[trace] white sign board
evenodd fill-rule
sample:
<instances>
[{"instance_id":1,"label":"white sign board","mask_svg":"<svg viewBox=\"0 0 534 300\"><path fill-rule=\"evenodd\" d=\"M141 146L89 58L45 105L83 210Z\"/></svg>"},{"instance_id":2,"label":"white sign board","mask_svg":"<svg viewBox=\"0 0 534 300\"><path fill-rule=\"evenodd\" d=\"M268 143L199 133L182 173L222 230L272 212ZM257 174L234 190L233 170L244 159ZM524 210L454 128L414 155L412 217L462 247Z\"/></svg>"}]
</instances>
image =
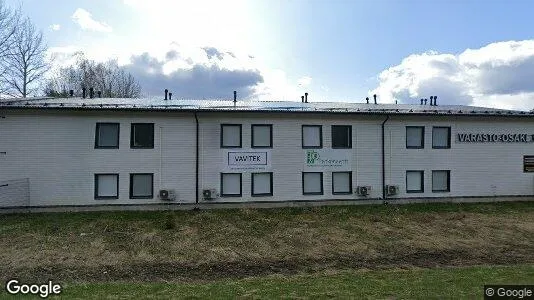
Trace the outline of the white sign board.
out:
<instances>
[{"instance_id":1,"label":"white sign board","mask_svg":"<svg viewBox=\"0 0 534 300\"><path fill-rule=\"evenodd\" d=\"M340 171L351 171L351 149L310 149L304 151L304 170L309 171L321 171L325 170Z\"/></svg>"},{"instance_id":2,"label":"white sign board","mask_svg":"<svg viewBox=\"0 0 534 300\"><path fill-rule=\"evenodd\" d=\"M255 171L267 170L271 168L271 155L270 151L265 150L263 151L227 151L225 159L225 168L231 170L248 171L246 170Z\"/></svg>"}]
</instances>

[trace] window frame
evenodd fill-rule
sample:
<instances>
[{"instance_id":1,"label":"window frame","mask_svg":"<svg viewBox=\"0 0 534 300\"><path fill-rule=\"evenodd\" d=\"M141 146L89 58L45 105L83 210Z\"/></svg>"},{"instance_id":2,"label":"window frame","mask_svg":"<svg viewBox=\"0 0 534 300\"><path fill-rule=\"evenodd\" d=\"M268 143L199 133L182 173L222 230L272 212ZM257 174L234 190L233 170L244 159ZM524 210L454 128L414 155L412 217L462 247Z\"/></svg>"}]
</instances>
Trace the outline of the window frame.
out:
<instances>
[{"instance_id":1,"label":"window frame","mask_svg":"<svg viewBox=\"0 0 534 300\"><path fill-rule=\"evenodd\" d=\"M303 195L324 195L324 177L323 172L302 172L302 181L301 179L302 191ZM305 192L305 188L304 181L305 174L309 174L310 173L320 174L321 184L321 191L319 192Z\"/></svg>"},{"instance_id":2,"label":"window frame","mask_svg":"<svg viewBox=\"0 0 534 300\"><path fill-rule=\"evenodd\" d=\"M432 129L432 149L450 149L451 147L451 127L449 126L433 126ZM442 129L444 128L448 129L447 144L447 146L434 146L434 129L436 129L437 128Z\"/></svg>"},{"instance_id":3,"label":"window frame","mask_svg":"<svg viewBox=\"0 0 534 300\"><path fill-rule=\"evenodd\" d=\"M273 196L273 172L257 172L255 173L251 173L251 196L253 197L272 196ZM256 174L269 174L270 176L270 193L254 193L254 175L258 175Z\"/></svg>"},{"instance_id":4,"label":"window frame","mask_svg":"<svg viewBox=\"0 0 534 300\"><path fill-rule=\"evenodd\" d=\"M219 135L220 133L220 148L225 148L229 149L234 148L242 148L242 136L243 138L242 124L227 123L224 123L220 124L220 130ZM223 141L224 133L223 135L225 125L226 126L238 126L239 128L239 146L224 146Z\"/></svg>"},{"instance_id":5,"label":"window frame","mask_svg":"<svg viewBox=\"0 0 534 300\"><path fill-rule=\"evenodd\" d=\"M352 149L352 125L331 125L331 143L332 149ZM340 128L343 127L348 127L349 129L349 136L348 147L344 147L334 146L334 128Z\"/></svg>"},{"instance_id":6,"label":"window frame","mask_svg":"<svg viewBox=\"0 0 534 300\"><path fill-rule=\"evenodd\" d=\"M94 176L94 199L97 200L109 200L118 199L119 197L120 192L119 187L119 177L120 177L119 173L95 173ZM116 181L117 195L115 196L99 196L98 193L98 176L102 176L100 175L115 175L116 177Z\"/></svg>"},{"instance_id":7,"label":"window frame","mask_svg":"<svg viewBox=\"0 0 534 300\"><path fill-rule=\"evenodd\" d=\"M527 170L527 165L525 164L527 159L531 159L534 160L534 155L523 155L523 173L532 173L534 172L534 168L530 171L531 170Z\"/></svg>"},{"instance_id":8,"label":"window frame","mask_svg":"<svg viewBox=\"0 0 534 300\"><path fill-rule=\"evenodd\" d=\"M337 172L332 172L331 177L332 175L332 194L335 195L346 195L351 194L353 193L352 180L352 171L335 171ZM348 173L349 175L349 191L347 192L335 192L334 189L334 175L335 173L339 173L344 174Z\"/></svg>"},{"instance_id":9,"label":"window frame","mask_svg":"<svg viewBox=\"0 0 534 300\"><path fill-rule=\"evenodd\" d=\"M322 125L302 125L301 128L301 143L302 149L322 149L323 147L323 136ZM304 146L304 127L318 127L319 129L319 137L320 145L318 146Z\"/></svg>"},{"instance_id":10,"label":"window frame","mask_svg":"<svg viewBox=\"0 0 534 300\"><path fill-rule=\"evenodd\" d=\"M131 123L130 148L133 149L154 149L155 139L155 124L153 123ZM135 138L135 134L134 127L140 125L150 125L152 128L152 132L151 145L149 146L135 146L134 144Z\"/></svg>"},{"instance_id":11,"label":"window frame","mask_svg":"<svg viewBox=\"0 0 534 300\"><path fill-rule=\"evenodd\" d=\"M251 148L261 148L265 149L269 148L273 148L273 125L271 124L251 124ZM269 127L270 135L270 145L268 146L255 146L254 143L254 128L256 127Z\"/></svg>"},{"instance_id":12,"label":"window frame","mask_svg":"<svg viewBox=\"0 0 534 300\"><path fill-rule=\"evenodd\" d=\"M129 199L153 199L154 197L154 173L130 173L129 190ZM134 196L133 193L133 177L136 175L150 175L151 177L151 195L149 196Z\"/></svg>"},{"instance_id":13,"label":"window frame","mask_svg":"<svg viewBox=\"0 0 534 300\"><path fill-rule=\"evenodd\" d=\"M406 150L407 149L424 149L425 141L425 126L406 126L405 133ZM409 146L408 143L408 129L410 128L422 128L421 139L421 144L418 146Z\"/></svg>"},{"instance_id":14,"label":"window frame","mask_svg":"<svg viewBox=\"0 0 534 300\"><path fill-rule=\"evenodd\" d=\"M424 193L424 185L425 187L424 180L424 170L406 170L405 176L406 186L406 193ZM408 190L408 172L419 172L421 177L421 189L417 190Z\"/></svg>"},{"instance_id":15,"label":"window frame","mask_svg":"<svg viewBox=\"0 0 534 300\"><path fill-rule=\"evenodd\" d=\"M446 192L450 192L450 174L451 174L450 170L432 170L432 179L431 177L432 182L431 183L432 187L432 191L433 193ZM434 172L447 172L447 189L445 190L435 190L434 187Z\"/></svg>"},{"instance_id":16,"label":"window frame","mask_svg":"<svg viewBox=\"0 0 534 300\"><path fill-rule=\"evenodd\" d=\"M220 179L220 196L223 197L242 197L243 187L243 173L224 172L221 172ZM224 194L223 183L223 176L227 174L238 174L240 177L240 193L238 194Z\"/></svg>"},{"instance_id":17,"label":"window frame","mask_svg":"<svg viewBox=\"0 0 534 300\"><path fill-rule=\"evenodd\" d=\"M94 148L97 149L119 149L120 145L120 123L114 122L98 122L96 123L95 132L95 143ZM100 135L100 126L103 125L116 125L118 130L117 131L117 146L101 146L99 145Z\"/></svg>"}]
</instances>

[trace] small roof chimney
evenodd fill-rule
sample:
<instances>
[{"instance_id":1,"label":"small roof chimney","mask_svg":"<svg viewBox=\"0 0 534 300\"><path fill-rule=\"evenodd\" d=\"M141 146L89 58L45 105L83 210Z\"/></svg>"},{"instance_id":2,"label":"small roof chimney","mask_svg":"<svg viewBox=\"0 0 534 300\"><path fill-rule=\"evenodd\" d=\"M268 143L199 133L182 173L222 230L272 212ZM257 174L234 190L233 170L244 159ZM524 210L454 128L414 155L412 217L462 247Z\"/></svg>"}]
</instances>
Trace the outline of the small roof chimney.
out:
<instances>
[{"instance_id":1,"label":"small roof chimney","mask_svg":"<svg viewBox=\"0 0 534 300\"><path fill-rule=\"evenodd\" d=\"M172 100L172 92L169 92L168 94L169 98L168 96L169 99L167 100Z\"/></svg>"},{"instance_id":2,"label":"small roof chimney","mask_svg":"<svg viewBox=\"0 0 534 300\"><path fill-rule=\"evenodd\" d=\"M433 96L430 96L430 105L433 106Z\"/></svg>"},{"instance_id":3,"label":"small roof chimney","mask_svg":"<svg viewBox=\"0 0 534 300\"><path fill-rule=\"evenodd\" d=\"M429 100L425 98L424 101L424 105L427 105L427 100Z\"/></svg>"},{"instance_id":4,"label":"small roof chimney","mask_svg":"<svg viewBox=\"0 0 534 300\"><path fill-rule=\"evenodd\" d=\"M437 96L434 96L434 105L437 106Z\"/></svg>"},{"instance_id":5,"label":"small roof chimney","mask_svg":"<svg viewBox=\"0 0 534 300\"><path fill-rule=\"evenodd\" d=\"M423 104L424 99L422 97L420 100L420 105L424 105Z\"/></svg>"},{"instance_id":6,"label":"small roof chimney","mask_svg":"<svg viewBox=\"0 0 534 300\"><path fill-rule=\"evenodd\" d=\"M84 98L85 100L86 96L86 88L84 87L82 87L82 98Z\"/></svg>"},{"instance_id":7,"label":"small roof chimney","mask_svg":"<svg viewBox=\"0 0 534 300\"><path fill-rule=\"evenodd\" d=\"M306 103L308 103L308 92L305 92L304 96L305 102Z\"/></svg>"},{"instance_id":8,"label":"small roof chimney","mask_svg":"<svg viewBox=\"0 0 534 300\"><path fill-rule=\"evenodd\" d=\"M89 90L89 95L91 99L94 98L94 90L92 86Z\"/></svg>"},{"instance_id":9,"label":"small roof chimney","mask_svg":"<svg viewBox=\"0 0 534 300\"><path fill-rule=\"evenodd\" d=\"M374 99L374 104L377 104L377 95L375 94L373 95Z\"/></svg>"},{"instance_id":10,"label":"small roof chimney","mask_svg":"<svg viewBox=\"0 0 534 300\"><path fill-rule=\"evenodd\" d=\"M235 107L237 100L237 91L233 90L235 91L233 91L234 97L233 102Z\"/></svg>"},{"instance_id":11,"label":"small roof chimney","mask_svg":"<svg viewBox=\"0 0 534 300\"><path fill-rule=\"evenodd\" d=\"M301 102L304 103L304 96L302 94L301 98Z\"/></svg>"},{"instance_id":12,"label":"small roof chimney","mask_svg":"<svg viewBox=\"0 0 534 300\"><path fill-rule=\"evenodd\" d=\"M369 104L369 97L366 97L367 104Z\"/></svg>"},{"instance_id":13,"label":"small roof chimney","mask_svg":"<svg viewBox=\"0 0 534 300\"><path fill-rule=\"evenodd\" d=\"M98 98L102 98L102 91L97 91Z\"/></svg>"},{"instance_id":14,"label":"small roof chimney","mask_svg":"<svg viewBox=\"0 0 534 300\"><path fill-rule=\"evenodd\" d=\"M168 100L168 89L166 89L164 90L165 96L164 100Z\"/></svg>"},{"instance_id":15,"label":"small roof chimney","mask_svg":"<svg viewBox=\"0 0 534 300\"><path fill-rule=\"evenodd\" d=\"M74 90L70 89L72 90L69 90L69 96L72 97L73 97L74 93Z\"/></svg>"}]
</instances>

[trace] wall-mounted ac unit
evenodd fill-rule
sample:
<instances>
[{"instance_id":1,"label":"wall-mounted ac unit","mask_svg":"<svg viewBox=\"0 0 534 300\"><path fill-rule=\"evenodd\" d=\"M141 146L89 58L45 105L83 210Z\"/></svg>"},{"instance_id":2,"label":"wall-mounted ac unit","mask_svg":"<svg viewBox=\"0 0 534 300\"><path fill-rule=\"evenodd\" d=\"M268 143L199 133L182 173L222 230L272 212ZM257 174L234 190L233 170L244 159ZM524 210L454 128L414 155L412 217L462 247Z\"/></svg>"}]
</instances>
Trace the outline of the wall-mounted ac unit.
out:
<instances>
[{"instance_id":1,"label":"wall-mounted ac unit","mask_svg":"<svg viewBox=\"0 0 534 300\"><path fill-rule=\"evenodd\" d=\"M204 189L202 193L204 199L206 200L210 200L214 199L218 197L218 194L216 189Z\"/></svg>"},{"instance_id":2,"label":"wall-mounted ac unit","mask_svg":"<svg viewBox=\"0 0 534 300\"><path fill-rule=\"evenodd\" d=\"M358 186L356 189L356 194L360 196L367 196L369 195L371 190L371 186Z\"/></svg>"},{"instance_id":3,"label":"wall-mounted ac unit","mask_svg":"<svg viewBox=\"0 0 534 300\"><path fill-rule=\"evenodd\" d=\"M397 195L396 194L398 193L399 187L395 185L386 185L386 192L387 196Z\"/></svg>"},{"instance_id":4,"label":"wall-mounted ac unit","mask_svg":"<svg viewBox=\"0 0 534 300\"><path fill-rule=\"evenodd\" d=\"M174 190L164 189L163 189L159 191L159 198L162 200L170 201L176 199L176 194Z\"/></svg>"}]
</instances>

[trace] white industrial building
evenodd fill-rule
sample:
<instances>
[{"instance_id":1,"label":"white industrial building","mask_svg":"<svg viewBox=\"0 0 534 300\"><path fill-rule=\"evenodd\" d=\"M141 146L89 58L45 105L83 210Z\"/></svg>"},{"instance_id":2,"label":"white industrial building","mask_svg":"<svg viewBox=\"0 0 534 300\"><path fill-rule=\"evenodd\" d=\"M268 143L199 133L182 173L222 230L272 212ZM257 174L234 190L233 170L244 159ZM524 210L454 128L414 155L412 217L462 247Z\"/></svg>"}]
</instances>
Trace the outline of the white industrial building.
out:
<instances>
[{"instance_id":1,"label":"white industrial building","mask_svg":"<svg viewBox=\"0 0 534 300\"><path fill-rule=\"evenodd\" d=\"M259 203L291 205L298 203L366 203L430 201L486 201L534 199L534 114L529 112L465 106L437 105L432 100L427 104L325 103L291 102L222 101L79 98L0 99L0 207L4 210L16 208L104 209L109 207L128 208L190 207L223 203Z\"/></svg>"}]
</instances>

